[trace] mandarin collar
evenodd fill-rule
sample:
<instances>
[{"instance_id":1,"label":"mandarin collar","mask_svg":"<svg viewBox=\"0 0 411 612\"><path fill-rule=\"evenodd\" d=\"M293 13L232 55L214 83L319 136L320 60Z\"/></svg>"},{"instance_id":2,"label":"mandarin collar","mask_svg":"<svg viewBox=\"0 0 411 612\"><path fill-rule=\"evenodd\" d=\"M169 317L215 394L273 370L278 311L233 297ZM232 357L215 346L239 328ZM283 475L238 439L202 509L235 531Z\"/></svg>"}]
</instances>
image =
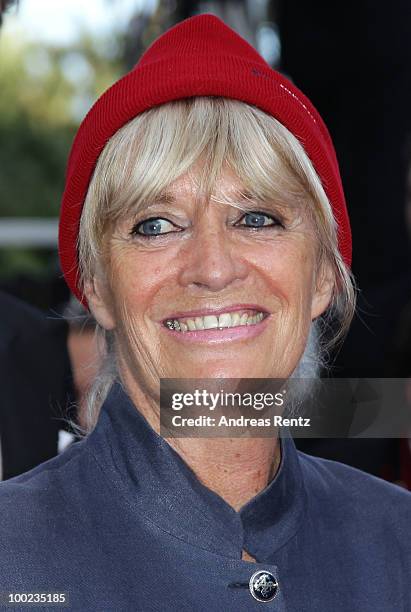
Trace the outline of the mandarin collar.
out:
<instances>
[{"instance_id":1,"label":"mandarin collar","mask_svg":"<svg viewBox=\"0 0 411 612\"><path fill-rule=\"evenodd\" d=\"M200 548L236 559L241 558L241 551L245 548L259 563L267 560L295 534L302 523L305 506L305 493L298 453L291 437L281 437L281 461L276 475L270 484L237 512L221 497L202 484L191 469L174 449L151 426L135 406L119 382L115 382L102 407L96 427L88 437L86 442L105 473L121 491L132 511L143 515L148 521L169 534Z\"/></svg>"}]
</instances>

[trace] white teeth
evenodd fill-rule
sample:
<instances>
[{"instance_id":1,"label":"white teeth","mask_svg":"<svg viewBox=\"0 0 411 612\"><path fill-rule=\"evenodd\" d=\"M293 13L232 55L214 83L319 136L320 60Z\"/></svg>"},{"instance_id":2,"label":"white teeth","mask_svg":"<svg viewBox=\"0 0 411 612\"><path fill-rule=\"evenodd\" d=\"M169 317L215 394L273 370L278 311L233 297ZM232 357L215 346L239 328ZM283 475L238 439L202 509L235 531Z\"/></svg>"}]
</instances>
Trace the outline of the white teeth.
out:
<instances>
[{"instance_id":1,"label":"white teeth","mask_svg":"<svg viewBox=\"0 0 411 612\"><path fill-rule=\"evenodd\" d=\"M240 317L239 325L246 325L248 319L248 315L249 314L245 313Z\"/></svg>"},{"instance_id":2,"label":"white teeth","mask_svg":"<svg viewBox=\"0 0 411 612\"><path fill-rule=\"evenodd\" d=\"M202 317L196 317L195 320L195 324L197 329L200 330L204 329L204 322Z\"/></svg>"},{"instance_id":3,"label":"white teeth","mask_svg":"<svg viewBox=\"0 0 411 612\"><path fill-rule=\"evenodd\" d=\"M227 328L248 325L254 325L258 323L264 318L264 314L260 312L253 315L249 312L242 312L237 311L232 313L226 312L218 316L211 315L207 315L203 317L199 316L191 319L187 318L183 320L174 319L170 319L165 322L167 328L183 332L207 329Z\"/></svg>"},{"instance_id":4,"label":"white teeth","mask_svg":"<svg viewBox=\"0 0 411 612\"><path fill-rule=\"evenodd\" d=\"M231 327L232 325L232 318L230 314L231 313L224 313L220 315L219 314L218 323L218 327Z\"/></svg>"},{"instance_id":5,"label":"white teeth","mask_svg":"<svg viewBox=\"0 0 411 612\"><path fill-rule=\"evenodd\" d=\"M231 314L231 323L232 327L236 326L238 325L240 320L240 316L238 312L235 312Z\"/></svg>"},{"instance_id":6,"label":"white teeth","mask_svg":"<svg viewBox=\"0 0 411 612\"><path fill-rule=\"evenodd\" d=\"M204 329L208 329L217 328L218 326L218 320L216 316L210 315L212 316L205 316L203 317L204 323Z\"/></svg>"}]
</instances>

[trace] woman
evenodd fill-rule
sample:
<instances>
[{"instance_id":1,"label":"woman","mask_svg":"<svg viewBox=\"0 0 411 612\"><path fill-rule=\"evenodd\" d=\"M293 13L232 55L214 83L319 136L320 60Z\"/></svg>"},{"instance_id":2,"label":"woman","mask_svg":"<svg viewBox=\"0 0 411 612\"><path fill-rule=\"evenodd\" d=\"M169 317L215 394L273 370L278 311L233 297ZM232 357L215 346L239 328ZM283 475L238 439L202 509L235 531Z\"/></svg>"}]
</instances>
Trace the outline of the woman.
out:
<instances>
[{"instance_id":1,"label":"woman","mask_svg":"<svg viewBox=\"0 0 411 612\"><path fill-rule=\"evenodd\" d=\"M61 593L75 610L141 610L233 611L248 610L343 611L410 610L409 537L410 497L407 492L347 467L298 453L291 438L163 438L159 433L159 381L164 378L216 379L289 378L313 361L312 344L334 325L331 341L341 337L349 324L354 302L350 271L351 244L349 224L333 145L320 116L299 90L271 69L245 41L213 15L200 15L178 24L155 41L131 73L119 81L99 99L80 127L70 156L60 224L60 252L64 274L74 293L90 308L107 340L105 364L88 401L87 437L59 457L1 486L1 571L3 592Z\"/></svg>"}]
</instances>

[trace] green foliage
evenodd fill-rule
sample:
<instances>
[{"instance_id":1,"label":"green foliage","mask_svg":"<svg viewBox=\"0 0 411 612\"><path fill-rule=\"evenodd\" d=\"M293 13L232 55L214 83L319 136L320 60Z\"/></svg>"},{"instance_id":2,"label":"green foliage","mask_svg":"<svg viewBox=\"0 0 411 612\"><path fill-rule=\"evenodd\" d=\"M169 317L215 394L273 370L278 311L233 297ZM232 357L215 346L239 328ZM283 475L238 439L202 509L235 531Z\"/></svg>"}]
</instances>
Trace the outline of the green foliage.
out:
<instances>
[{"instance_id":1,"label":"green foliage","mask_svg":"<svg viewBox=\"0 0 411 612\"><path fill-rule=\"evenodd\" d=\"M54 253L47 249L10 247L0 248L0 266L1 274L0 276L2 280L9 280L22 273L32 276L36 276L43 273L46 274L51 270L55 261Z\"/></svg>"},{"instance_id":2,"label":"green foliage","mask_svg":"<svg viewBox=\"0 0 411 612\"><path fill-rule=\"evenodd\" d=\"M121 75L121 63L114 53L110 58L103 40L94 40L84 34L74 48L58 48L6 38L2 32L0 42L0 217L54 217L58 215L64 184L65 167L70 146L79 122L97 97ZM2 249L0 259L0 276L12 270L44 270L45 260L36 250L25 249L19 253L16 249Z\"/></svg>"},{"instance_id":3,"label":"green foliage","mask_svg":"<svg viewBox=\"0 0 411 612\"><path fill-rule=\"evenodd\" d=\"M0 123L0 192L1 196L0 209L1 216L12 217L43 217L58 216L60 200L64 184L64 169L70 144L73 137L74 129L69 126L51 126L47 127L43 124L31 124L27 116L23 113L19 119L9 123Z\"/></svg>"}]
</instances>

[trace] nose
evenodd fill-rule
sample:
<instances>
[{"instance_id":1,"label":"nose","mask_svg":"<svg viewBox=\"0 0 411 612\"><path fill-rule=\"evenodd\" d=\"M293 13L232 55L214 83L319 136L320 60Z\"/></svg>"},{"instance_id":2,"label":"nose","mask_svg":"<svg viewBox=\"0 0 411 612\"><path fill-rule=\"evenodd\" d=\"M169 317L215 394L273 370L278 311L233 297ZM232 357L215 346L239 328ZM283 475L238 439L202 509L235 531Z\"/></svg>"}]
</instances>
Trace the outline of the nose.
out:
<instances>
[{"instance_id":1,"label":"nose","mask_svg":"<svg viewBox=\"0 0 411 612\"><path fill-rule=\"evenodd\" d=\"M184 286L195 286L215 292L223 290L236 280L244 280L248 273L248 265L235 245L228 235L224 227L216 224L212 227L201 224L197 229L184 255L184 264L180 276L180 283Z\"/></svg>"}]
</instances>

